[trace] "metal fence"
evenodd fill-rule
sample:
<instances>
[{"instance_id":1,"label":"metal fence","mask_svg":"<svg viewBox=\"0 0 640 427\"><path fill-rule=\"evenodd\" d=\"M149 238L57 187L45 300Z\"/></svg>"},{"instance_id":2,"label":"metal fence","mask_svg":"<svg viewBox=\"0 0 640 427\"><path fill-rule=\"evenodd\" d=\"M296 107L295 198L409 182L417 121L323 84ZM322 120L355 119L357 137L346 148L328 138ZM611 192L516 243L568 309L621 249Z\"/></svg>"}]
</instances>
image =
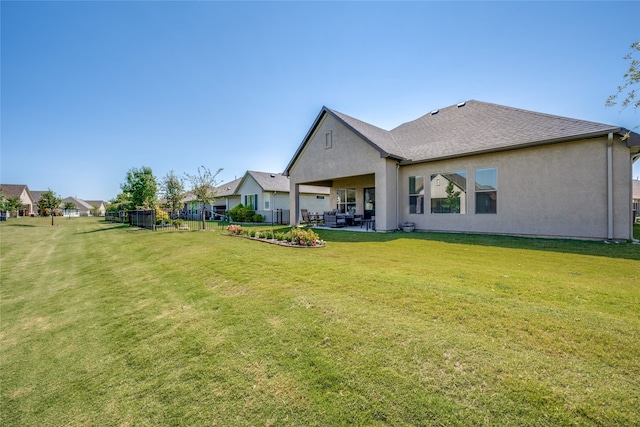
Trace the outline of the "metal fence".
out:
<instances>
[{"instance_id":1,"label":"metal fence","mask_svg":"<svg viewBox=\"0 0 640 427\"><path fill-rule=\"evenodd\" d=\"M159 219L155 210L134 210L132 211L108 212L105 215L105 221L129 224L130 226L142 228L155 231L187 231L210 230L219 230L224 229L231 223L226 216L221 215L217 215L215 220L209 219L204 222L204 229L202 219L183 219L178 217L172 220L173 215L170 210L163 210L168 215L162 215ZM280 221L282 221L282 214L280 214ZM278 219L277 215L274 219Z\"/></svg>"}]
</instances>

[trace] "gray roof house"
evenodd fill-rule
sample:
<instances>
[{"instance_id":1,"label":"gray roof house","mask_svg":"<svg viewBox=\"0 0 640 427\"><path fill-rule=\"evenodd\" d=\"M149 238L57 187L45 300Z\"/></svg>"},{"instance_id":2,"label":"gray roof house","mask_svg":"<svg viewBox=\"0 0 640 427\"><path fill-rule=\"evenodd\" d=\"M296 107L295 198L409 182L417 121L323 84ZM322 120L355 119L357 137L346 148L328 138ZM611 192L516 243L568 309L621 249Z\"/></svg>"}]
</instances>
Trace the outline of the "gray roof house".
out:
<instances>
[{"instance_id":1,"label":"gray roof house","mask_svg":"<svg viewBox=\"0 0 640 427\"><path fill-rule=\"evenodd\" d=\"M280 223L290 221L290 198L289 194L290 186L289 179L280 173L273 173L253 171L247 171L238 184L234 193L239 197L238 202L246 206L252 206L255 211L265 217L265 221ZM329 188L321 186L302 185L298 189L298 198L301 209L318 212L322 212L329 209Z\"/></svg>"},{"instance_id":2,"label":"gray roof house","mask_svg":"<svg viewBox=\"0 0 640 427\"><path fill-rule=\"evenodd\" d=\"M330 189L331 205L341 210L350 202L358 212L375 218L377 231L398 230L404 222L413 222L417 230L593 239L632 239L632 191L631 164L640 157L640 135L632 131L627 141L621 138L628 131L621 127L536 112L478 101L471 100L430 112L391 130L385 130L323 106L283 173L290 178L291 212L299 212L299 188L303 185L325 186ZM355 194L354 200L340 200L343 194ZM291 224L299 224L300 216L291 217Z\"/></svg>"},{"instance_id":3,"label":"gray roof house","mask_svg":"<svg viewBox=\"0 0 640 427\"><path fill-rule=\"evenodd\" d=\"M83 200L73 197L67 197L62 200L61 207L67 203L71 203L76 207L72 210L65 210L63 216L89 216L93 210L93 206L87 202Z\"/></svg>"}]
</instances>

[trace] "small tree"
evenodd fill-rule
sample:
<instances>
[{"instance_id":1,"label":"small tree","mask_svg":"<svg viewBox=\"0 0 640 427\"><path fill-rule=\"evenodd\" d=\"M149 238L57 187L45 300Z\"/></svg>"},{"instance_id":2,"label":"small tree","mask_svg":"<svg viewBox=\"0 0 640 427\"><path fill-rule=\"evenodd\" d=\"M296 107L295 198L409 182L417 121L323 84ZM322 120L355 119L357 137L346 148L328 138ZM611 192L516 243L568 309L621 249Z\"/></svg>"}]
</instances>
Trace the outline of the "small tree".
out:
<instances>
[{"instance_id":1,"label":"small tree","mask_svg":"<svg viewBox=\"0 0 640 427\"><path fill-rule=\"evenodd\" d=\"M172 170L162 178L161 185L161 189L163 196L166 201L167 207L171 209L172 215L176 214L182 206L182 201L185 194L184 183L183 179L175 175L173 170Z\"/></svg>"},{"instance_id":2,"label":"small tree","mask_svg":"<svg viewBox=\"0 0 640 427\"><path fill-rule=\"evenodd\" d=\"M63 211L68 211L75 210L77 209L76 205L72 202L70 201L66 201L68 202L64 202L62 206Z\"/></svg>"},{"instance_id":3,"label":"small tree","mask_svg":"<svg viewBox=\"0 0 640 427\"><path fill-rule=\"evenodd\" d=\"M217 179L217 175L222 171L222 167L214 173L204 166L199 166L197 175L192 175L185 173L185 175L191 184L191 190L193 193L195 200L202 205L202 230L206 229L205 206L213 203L216 197L216 187L221 183Z\"/></svg>"},{"instance_id":4,"label":"small tree","mask_svg":"<svg viewBox=\"0 0 640 427\"><path fill-rule=\"evenodd\" d=\"M609 107L617 105L620 98L620 104L621 110L629 106L636 110L640 105L640 97L637 97L638 86L640 83L640 60L633 57L640 51L640 41L635 41L630 47L631 51L622 59L629 61L629 67L627 71L623 76L623 84L619 86L616 93L609 96L606 101L605 105ZM630 134L628 131L623 137L623 140L629 138ZM635 125L634 129L639 127Z\"/></svg>"},{"instance_id":5,"label":"small tree","mask_svg":"<svg viewBox=\"0 0 640 427\"><path fill-rule=\"evenodd\" d=\"M131 202L132 208L151 208L155 206L157 191L157 184L151 168L143 166L139 169L133 168L127 172L125 184L121 184L121 188Z\"/></svg>"},{"instance_id":6,"label":"small tree","mask_svg":"<svg viewBox=\"0 0 640 427\"><path fill-rule=\"evenodd\" d=\"M42 194L37 204L39 209L40 215L46 216L47 215L51 215L51 225L54 226L54 220L55 212L60 206L62 199L57 195L50 189Z\"/></svg>"},{"instance_id":7,"label":"small tree","mask_svg":"<svg viewBox=\"0 0 640 427\"><path fill-rule=\"evenodd\" d=\"M459 209L461 191L454 191L454 185L453 181L449 181L445 190L446 194L446 198L443 202L443 207L448 210L449 213L453 213L457 209Z\"/></svg>"}]
</instances>

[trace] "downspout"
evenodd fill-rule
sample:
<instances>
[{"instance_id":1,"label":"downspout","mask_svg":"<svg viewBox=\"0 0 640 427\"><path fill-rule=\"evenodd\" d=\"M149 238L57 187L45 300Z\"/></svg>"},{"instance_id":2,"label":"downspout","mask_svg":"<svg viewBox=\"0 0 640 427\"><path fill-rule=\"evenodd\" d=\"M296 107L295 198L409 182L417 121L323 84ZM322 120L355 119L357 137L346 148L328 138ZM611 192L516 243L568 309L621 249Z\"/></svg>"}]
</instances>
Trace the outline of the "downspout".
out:
<instances>
[{"instance_id":1,"label":"downspout","mask_svg":"<svg viewBox=\"0 0 640 427\"><path fill-rule=\"evenodd\" d=\"M614 229L613 212L614 214L613 203L613 133L608 133L607 152L607 240L613 240L614 232L613 234Z\"/></svg>"},{"instance_id":2,"label":"downspout","mask_svg":"<svg viewBox=\"0 0 640 427\"><path fill-rule=\"evenodd\" d=\"M400 164L398 161L396 164L396 229L398 230L400 229L399 222L399 170Z\"/></svg>"},{"instance_id":3,"label":"downspout","mask_svg":"<svg viewBox=\"0 0 640 427\"><path fill-rule=\"evenodd\" d=\"M629 168L629 172L632 179L629 185L629 191L633 196L633 174L632 169L633 171L633 165L640 157L640 153L631 156ZM634 237L634 232L633 227L634 229L635 218L632 216L629 227L630 227L629 233L632 244L640 244L640 241ZM631 210L631 216L633 214L633 210Z\"/></svg>"}]
</instances>

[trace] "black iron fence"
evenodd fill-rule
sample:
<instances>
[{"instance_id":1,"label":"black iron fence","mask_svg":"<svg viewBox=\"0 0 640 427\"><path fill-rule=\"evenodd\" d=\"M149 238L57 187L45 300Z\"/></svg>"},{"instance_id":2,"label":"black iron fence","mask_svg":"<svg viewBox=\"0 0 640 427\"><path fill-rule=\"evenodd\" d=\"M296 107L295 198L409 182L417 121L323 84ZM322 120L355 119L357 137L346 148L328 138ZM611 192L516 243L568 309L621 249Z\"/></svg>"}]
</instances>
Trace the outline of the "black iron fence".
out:
<instances>
[{"instance_id":1,"label":"black iron fence","mask_svg":"<svg viewBox=\"0 0 640 427\"><path fill-rule=\"evenodd\" d=\"M131 226L156 231L183 231L214 230L225 228L229 223L225 216L219 215L215 216L216 219L209 219L204 221L204 228L202 219L184 219L172 214L170 210L162 210L159 213L152 209L150 210L140 210L113 212L107 212L105 215L105 221L129 224Z\"/></svg>"}]
</instances>

